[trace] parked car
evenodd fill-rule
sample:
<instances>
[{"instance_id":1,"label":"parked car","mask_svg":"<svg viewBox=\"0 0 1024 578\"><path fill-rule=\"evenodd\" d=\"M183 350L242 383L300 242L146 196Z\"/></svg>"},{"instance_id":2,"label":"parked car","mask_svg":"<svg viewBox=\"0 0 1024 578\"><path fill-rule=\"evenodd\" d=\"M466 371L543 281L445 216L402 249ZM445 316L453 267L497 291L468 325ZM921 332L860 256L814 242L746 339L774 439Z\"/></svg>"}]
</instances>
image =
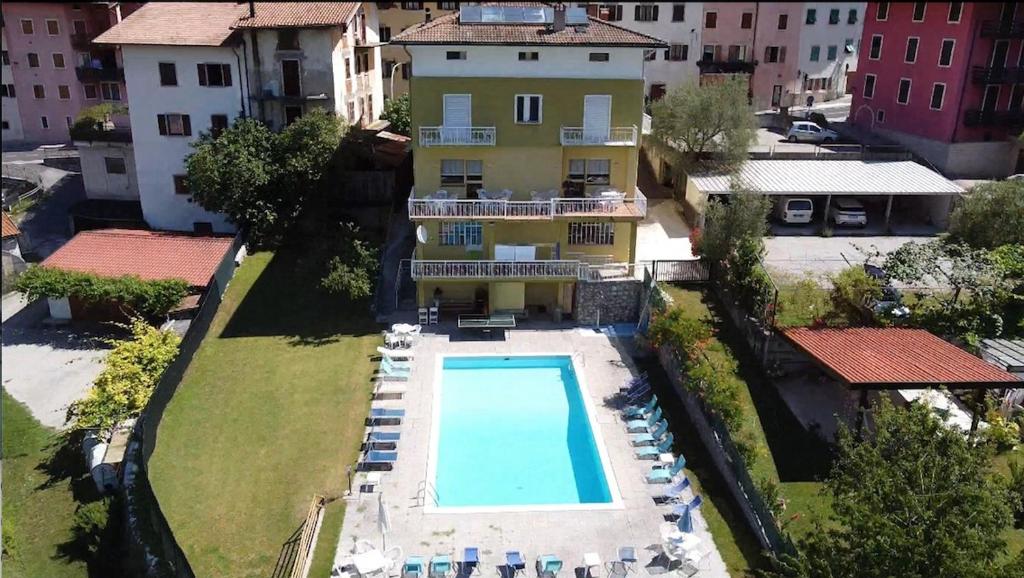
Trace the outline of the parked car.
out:
<instances>
[{"instance_id":1,"label":"parked car","mask_svg":"<svg viewBox=\"0 0 1024 578\"><path fill-rule=\"evenodd\" d=\"M813 201L809 198L799 198L783 197L776 203L776 216L783 222L789 224L806 224L811 222L813 211Z\"/></svg>"},{"instance_id":2,"label":"parked car","mask_svg":"<svg viewBox=\"0 0 1024 578\"><path fill-rule=\"evenodd\" d=\"M864 205L858 200L851 198L839 198L834 200L830 212L830 218L836 226L850 225L864 227L867 223L867 217Z\"/></svg>"},{"instance_id":3,"label":"parked car","mask_svg":"<svg viewBox=\"0 0 1024 578\"><path fill-rule=\"evenodd\" d=\"M839 135L834 131L820 127L818 124L808 121L798 121L793 123L786 135L787 140L794 143L799 141L806 142L823 143L830 143L836 141Z\"/></svg>"},{"instance_id":4,"label":"parked car","mask_svg":"<svg viewBox=\"0 0 1024 578\"><path fill-rule=\"evenodd\" d=\"M893 286L887 272L879 266L865 263L863 269L867 275L879 281L882 287L882 296L871 305L872 310L876 313L888 312L895 317L899 318L908 316L911 310L902 304L902 295L898 288Z\"/></svg>"}]
</instances>

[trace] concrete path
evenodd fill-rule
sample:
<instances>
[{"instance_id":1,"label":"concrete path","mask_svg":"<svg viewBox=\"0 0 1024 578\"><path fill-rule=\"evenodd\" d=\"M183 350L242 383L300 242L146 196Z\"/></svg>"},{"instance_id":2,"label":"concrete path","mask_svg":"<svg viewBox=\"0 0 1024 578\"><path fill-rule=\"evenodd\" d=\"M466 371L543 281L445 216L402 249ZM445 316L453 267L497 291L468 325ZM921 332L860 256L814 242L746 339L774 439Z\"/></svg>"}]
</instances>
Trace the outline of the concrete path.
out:
<instances>
[{"instance_id":1,"label":"concrete path","mask_svg":"<svg viewBox=\"0 0 1024 578\"><path fill-rule=\"evenodd\" d=\"M16 162L3 164L3 175L27 179L40 184L48 192L40 193L44 195L18 222L23 238L23 253L31 253L43 260L70 239L71 227L69 213L71 206L86 198L81 174L45 165L39 162ZM4 153L5 160L9 153Z\"/></svg>"},{"instance_id":2,"label":"concrete path","mask_svg":"<svg viewBox=\"0 0 1024 578\"><path fill-rule=\"evenodd\" d=\"M848 238L800 237L794 236L788 237L778 236L765 239L766 250L765 263L772 272L798 279L807 274L821 278L840 271L852 264L862 264L866 258L866 253L876 249L882 253L887 254L907 242L923 243L932 239L925 237L911 237L889 236ZM873 263L880 262L874 258Z\"/></svg>"},{"instance_id":3,"label":"concrete path","mask_svg":"<svg viewBox=\"0 0 1024 578\"><path fill-rule=\"evenodd\" d=\"M681 209L676 201L669 199L649 199L647 217L639 224L637 232L636 261L669 260L683 260L694 259L689 238L690 230L682 217Z\"/></svg>"}]
</instances>

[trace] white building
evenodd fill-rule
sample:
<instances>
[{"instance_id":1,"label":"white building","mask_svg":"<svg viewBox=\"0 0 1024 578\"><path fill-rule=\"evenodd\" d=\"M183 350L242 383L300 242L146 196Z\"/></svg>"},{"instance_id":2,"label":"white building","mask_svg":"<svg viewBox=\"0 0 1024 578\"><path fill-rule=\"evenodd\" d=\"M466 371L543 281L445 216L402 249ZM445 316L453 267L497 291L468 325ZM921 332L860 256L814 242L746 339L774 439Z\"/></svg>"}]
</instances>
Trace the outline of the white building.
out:
<instances>
[{"instance_id":1,"label":"white building","mask_svg":"<svg viewBox=\"0 0 1024 578\"><path fill-rule=\"evenodd\" d=\"M801 97L796 104L803 105L807 96L813 96L816 102L837 98L846 92L847 79L856 69L866 8L866 2L809 2L803 4L803 11L799 16L801 20L798 73L803 82Z\"/></svg>"},{"instance_id":2,"label":"white building","mask_svg":"<svg viewBox=\"0 0 1024 578\"><path fill-rule=\"evenodd\" d=\"M2 139L4 143L9 143L23 140L24 136L22 127L10 58L7 45L7 31L5 26L0 34L2 40L2 81L0 89L0 114L2 114Z\"/></svg>"}]
</instances>

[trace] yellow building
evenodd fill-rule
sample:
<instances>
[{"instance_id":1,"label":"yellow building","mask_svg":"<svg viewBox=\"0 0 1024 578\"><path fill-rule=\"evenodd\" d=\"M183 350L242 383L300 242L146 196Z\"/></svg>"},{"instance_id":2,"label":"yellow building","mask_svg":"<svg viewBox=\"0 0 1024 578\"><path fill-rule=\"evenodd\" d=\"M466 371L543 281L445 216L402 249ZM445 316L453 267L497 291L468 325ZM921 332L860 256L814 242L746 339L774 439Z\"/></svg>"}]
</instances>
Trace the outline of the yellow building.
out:
<instances>
[{"instance_id":1,"label":"yellow building","mask_svg":"<svg viewBox=\"0 0 1024 578\"><path fill-rule=\"evenodd\" d=\"M409 200L409 215L417 226L418 243L411 264L421 307L440 301L443 310L573 312L578 283L591 277L592 265L634 262L637 224L646 214L646 199L636 185L644 90L643 69L645 52L665 45L662 41L586 16L585 9L521 4L462 6L458 12L414 26L391 40L411 53L412 74L410 85L415 185Z\"/></svg>"}]
</instances>

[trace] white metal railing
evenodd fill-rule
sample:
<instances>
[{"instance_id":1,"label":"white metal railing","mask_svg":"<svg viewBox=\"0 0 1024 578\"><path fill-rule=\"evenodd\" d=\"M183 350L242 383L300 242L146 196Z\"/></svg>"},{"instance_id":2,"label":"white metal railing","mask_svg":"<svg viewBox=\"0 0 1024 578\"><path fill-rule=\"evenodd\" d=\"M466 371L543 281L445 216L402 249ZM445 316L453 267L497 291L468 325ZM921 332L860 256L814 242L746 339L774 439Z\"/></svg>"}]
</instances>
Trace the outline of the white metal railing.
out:
<instances>
[{"instance_id":1,"label":"white metal railing","mask_svg":"<svg viewBox=\"0 0 1024 578\"><path fill-rule=\"evenodd\" d=\"M557 216L578 216L600 215L645 218L648 208L647 197L637 188L634 197L621 199L595 198L567 198L561 197L543 201L524 201L469 199L431 199L410 197L408 201L409 218L468 218L528 218L551 219Z\"/></svg>"},{"instance_id":2,"label":"white metal railing","mask_svg":"<svg viewBox=\"0 0 1024 578\"><path fill-rule=\"evenodd\" d=\"M610 127L606 133L587 130L583 127L561 127L561 145L568 146L606 145L617 146L633 146L637 144L638 129L635 125L627 127Z\"/></svg>"},{"instance_id":3,"label":"white metal railing","mask_svg":"<svg viewBox=\"0 0 1024 578\"><path fill-rule=\"evenodd\" d=\"M518 278L577 279L580 275L580 261L569 260L513 261L478 260L413 260L411 275L413 279L473 279Z\"/></svg>"},{"instance_id":4,"label":"white metal railing","mask_svg":"<svg viewBox=\"0 0 1024 578\"><path fill-rule=\"evenodd\" d=\"M433 126L431 127L419 127L419 146L425 147L434 146L494 146L496 142L496 127L461 127Z\"/></svg>"}]
</instances>

